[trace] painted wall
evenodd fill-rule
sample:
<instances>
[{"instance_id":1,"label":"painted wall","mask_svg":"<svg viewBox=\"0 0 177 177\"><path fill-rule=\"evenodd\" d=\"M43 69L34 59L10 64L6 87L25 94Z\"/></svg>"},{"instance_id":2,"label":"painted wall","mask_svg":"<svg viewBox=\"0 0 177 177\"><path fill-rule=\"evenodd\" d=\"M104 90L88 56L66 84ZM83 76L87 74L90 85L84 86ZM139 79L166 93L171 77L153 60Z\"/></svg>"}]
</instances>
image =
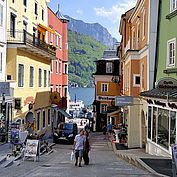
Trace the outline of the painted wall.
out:
<instances>
[{"instance_id":1,"label":"painted wall","mask_svg":"<svg viewBox=\"0 0 177 177\"><path fill-rule=\"evenodd\" d=\"M167 41L174 38L176 39L177 37L177 33L176 29L177 23L177 17L176 15L172 18L170 20L166 19L166 17L169 13L170 15L170 1L161 1L161 6L159 26L158 50L157 63L157 75L156 80L157 82L160 78L167 77L171 77L177 79L176 71L175 73L174 73L165 74L163 71L169 68L166 67L167 55ZM170 69L175 69L177 66L177 57L176 57L175 61L175 66ZM175 57L176 55L177 56L177 49L175 45Z\"/></svg>"},{"instance_id":2,"label":"painted wall","mask_svg":"<svg viewBox=\"0 0 177 177\"><path fill-rule=\"evenodd\" d=\"M6 7L7 9L6 4L8 2L4 1L1 0L0 3L0 4L3 8L2 17L3 17L3 21L2 26L0 23L0 53L2 56L2 70L0 70L0 81L4 81L6 80L5 76L6 78L6 72L5 74L6 70L6 9L7 11Z\"/></svg>"}]
</instances>

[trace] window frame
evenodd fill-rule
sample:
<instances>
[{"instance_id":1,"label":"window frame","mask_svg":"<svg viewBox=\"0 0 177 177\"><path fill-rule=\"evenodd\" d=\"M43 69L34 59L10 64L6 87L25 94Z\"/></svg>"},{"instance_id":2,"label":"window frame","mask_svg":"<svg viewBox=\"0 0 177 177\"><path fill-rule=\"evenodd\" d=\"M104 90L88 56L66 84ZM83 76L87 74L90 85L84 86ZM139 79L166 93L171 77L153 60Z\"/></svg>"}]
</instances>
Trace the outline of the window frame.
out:
<instances>
[{"instance_id":1,"label":"window frame","mask_svg":"<svg viewBox=\"0 0 177 177\"><path fill-rule=\"evenodd\" d=\"M34 67L32 66L30 66L30 76L29 83L29 87L32 88L34 87ZM32 72L33 70L32 75L33 77L31 79L31 69L33 69ZM31 81L32 79L32 83Z\"/></svg>"},{"instance_id":2,"label":"window frame","mask_svg":"<svg viewBox=\"0 0 177 177\"><path fill-rule=\"evenodd\" d=\"M35 0L35 7L34 11L35 15L38 15L38 4Z\"/></svg>"},{"instance_id":3,"label":"window frame","mask_svg":"<svg viewBox=\"0 0 177 177\"><path fill-rule=\"evenodd\" d=\"M38 87L42 87L42 70L40 67L38 70ZM41 76L40 74L41 73ZM40 71L41 71L41 72L40 72Z\"/></svg>"},{"instance_id":4,"label":"window frame","mask_svg":"<svg viewBox=\"0 0 177 177\"><path fill-rule=\"evenodd\" d=\"M42 127L44 129L46 128L46 111L44 110L42 111ZM45 114L44 113L45 113ZM44 115L45 115L45 116Z\"/></svg>"},{"instance_id":5,"label":"window frame","mask_svg":"<svg viewBox=\"0 0 177 177\"><path fill-rule=\"evenodd\" d=\"M167 41L167 53L166 68L168 68L175 67L176 53L176 38L173 38ZM170 44L174 44L174 53L173 51L174 57L174 63L172 64L170 64Z\"/></svg>"},{"instance_id":6,"label":"window frame","mask_svg":"<svg viewBox=\"0 0 177 177\"><path fill-rule=\"evenodd\" d=\"M133 87L140 87L141 81L141 79L140 74L133 74ZM136 84L136 77L139 77L140 81L140 83L138 84Z\"/></svg>"},{"instance_id":7,"label":"window frame","mask_svg":"<svg viewBox=\"0 0 177 177\"><path fill-rule=\"evenodd\" d=\"M170 0L170 12L174 12L173 11L177 10L177 0ZM174 5L176 7L173 7L173 3Z\"/></svg>"},{"instance_id":8,"label":"window frame","mask_svg":"<svg viewBox=\"0 0 177 177\"><path fill-rule=\"evenodd\" d=\"M104 103L101 103L100 106L100 113L106 113L107 112L107 108L108 104ZM105 106L104 110L103 112L103 108L102 110L103 106Z\"/></svg>"},{"instance_id":9,"label":"window frame","mask_svg":"<svg viewBox=\"0 0 177 177\"><path fill-rule=\"evenodd\" d=\"M47 70L44 70L44 87L47 87Z\"/></svg>"},{"instance_id":10,"label":"window frame","mask_svg":"<svg viewBox=\"0 0 177 177\"><path fill-rule=\"evenodd\" d=\"M109 84L108 83L101 83L101 92L105 92L105 93L109 91L108 87L109 87ZM105 86L107 86L105 87ZM106 88L106 89L105 89Z\"/></svg>"},{"instance_id":11,"label":"window frame","mask_svg":"<svg viewBox=\"0 0 177 177\"><path fill-rule=\"evenodd\" d=\"M56 74L60 73L59 72L59 63L57 58L56 60Z\"/></svg>"},{"instance_id":12,"label":"window frame","mask_svg":"<svg viewBox=\"0 0 177 177\"><path fill-rule=\"evenodd\" d=\"M106 62L106 73L113 73L113 63L111 62Z\"/></svg>"},{"instance_id":13,"label":"window frame","mask_svg":"<svg viewBox=\"0 0 177 177\"><path fill-rule=\"evenodd\" d=\"M43 22L44 20L44 9L42 7L41 16Z\"/></svg>"},{"instance_id":14,"label":"window frame","mask_svg":"<svg viewBox=\"0 0 177 177\"><path fill-rule=\"evenodd\" d=\"M68 64L66 63L64 63L64 73L63 71L64 74L68 74Z\"/></svg>"},{"instance_id":15,"label":"window frame","mask_svg":"<svg viewBox=\"0 0 177 177\"><path fill-rule=\"evenodd\" d=\"M27 0L23 0L23 4L26 8L27 6Z\"/></svg>"},{"instance_id":16,"label":"window frame","mask_svg":"<svg viewBox=\"0 0 177 177\"><path fill-rule=\"evenodd\" d=\"M23 88L24 87L24 64L20 64L19 62L18 67L18 87ZM23 66L22 68L23 68L22 72L23 70L21 77L20 74L19 70L20 72L20 70L20 66ZM19 80L22 79L21 81Z\"/></svg>"},{"instance_id":17,"label":"window frame","mask_svg":"<svg viewBox=\"0 0 177 177\"><path fill-rule=\"evenodd\" d=\"M2 4L0 4L0 27L3 27L3 18L4 8Z\"/></svg>"}]
</instances>

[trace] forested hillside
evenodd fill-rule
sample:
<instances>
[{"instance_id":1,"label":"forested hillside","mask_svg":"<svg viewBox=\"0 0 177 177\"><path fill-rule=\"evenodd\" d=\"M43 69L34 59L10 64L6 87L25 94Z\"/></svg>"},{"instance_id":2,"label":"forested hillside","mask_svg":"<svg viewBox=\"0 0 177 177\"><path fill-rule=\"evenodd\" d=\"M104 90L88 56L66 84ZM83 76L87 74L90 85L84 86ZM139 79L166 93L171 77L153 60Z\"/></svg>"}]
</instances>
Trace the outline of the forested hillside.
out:
<instances>
[{"instance_id":1,"label":"forested hillside","mask_svg":"<svg viewBox=\"0 0 177 177\"><path fill-rule=\"evenodd\" d=\"M93 85L93 82L92 73L95 72L95 65L94 61L101 58L103 54L103 51L107 49L107 47L94 39L88 36L87 36L73 32L69 30L68 33L69 54L69 84L70 86L74 86L76 84L81 87L89 87Z\"/></svg>"}]
</instances>

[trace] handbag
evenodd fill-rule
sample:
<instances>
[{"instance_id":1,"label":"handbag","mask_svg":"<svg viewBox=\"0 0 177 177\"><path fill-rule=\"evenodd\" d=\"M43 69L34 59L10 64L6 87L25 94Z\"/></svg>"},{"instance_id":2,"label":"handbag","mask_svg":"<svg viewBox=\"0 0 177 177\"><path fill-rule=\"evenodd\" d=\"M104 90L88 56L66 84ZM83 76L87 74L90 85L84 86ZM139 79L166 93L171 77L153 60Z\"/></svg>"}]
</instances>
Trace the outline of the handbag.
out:
<instances>
[{"instance_id":1,"label":"handbag","mask_svg":"<svg viewBox=\"0 0 177 177\"><path fill-rule=\"evenodd\" d=\"M74 161L74 152L72 150L70 157L71 161Z\"/></svg>"}]
</instances>

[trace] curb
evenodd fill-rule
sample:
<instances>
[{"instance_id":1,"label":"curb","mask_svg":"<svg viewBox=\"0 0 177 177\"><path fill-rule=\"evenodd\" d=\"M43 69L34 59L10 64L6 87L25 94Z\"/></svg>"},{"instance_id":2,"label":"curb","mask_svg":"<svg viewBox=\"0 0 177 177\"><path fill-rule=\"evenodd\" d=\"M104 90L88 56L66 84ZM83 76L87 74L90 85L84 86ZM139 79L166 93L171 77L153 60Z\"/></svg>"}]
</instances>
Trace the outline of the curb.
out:
<instances>
[{"instance_id":1,"label":"curb","mask_svg":"<svg viewBox=\"0 0 177 177\"><path fill-rule=\"evenodd\" d=\"M159 173L158 173L150 167L145 163L138 157L132 154L131 155L127 155L124 153L118 152L118 150L116 148L114 143L111 143L112 145L113 150L116 155L120 158L135 166L139 168L142 168L157 176L166 177L170 177Z\"/></svg>"}]
</instances>

